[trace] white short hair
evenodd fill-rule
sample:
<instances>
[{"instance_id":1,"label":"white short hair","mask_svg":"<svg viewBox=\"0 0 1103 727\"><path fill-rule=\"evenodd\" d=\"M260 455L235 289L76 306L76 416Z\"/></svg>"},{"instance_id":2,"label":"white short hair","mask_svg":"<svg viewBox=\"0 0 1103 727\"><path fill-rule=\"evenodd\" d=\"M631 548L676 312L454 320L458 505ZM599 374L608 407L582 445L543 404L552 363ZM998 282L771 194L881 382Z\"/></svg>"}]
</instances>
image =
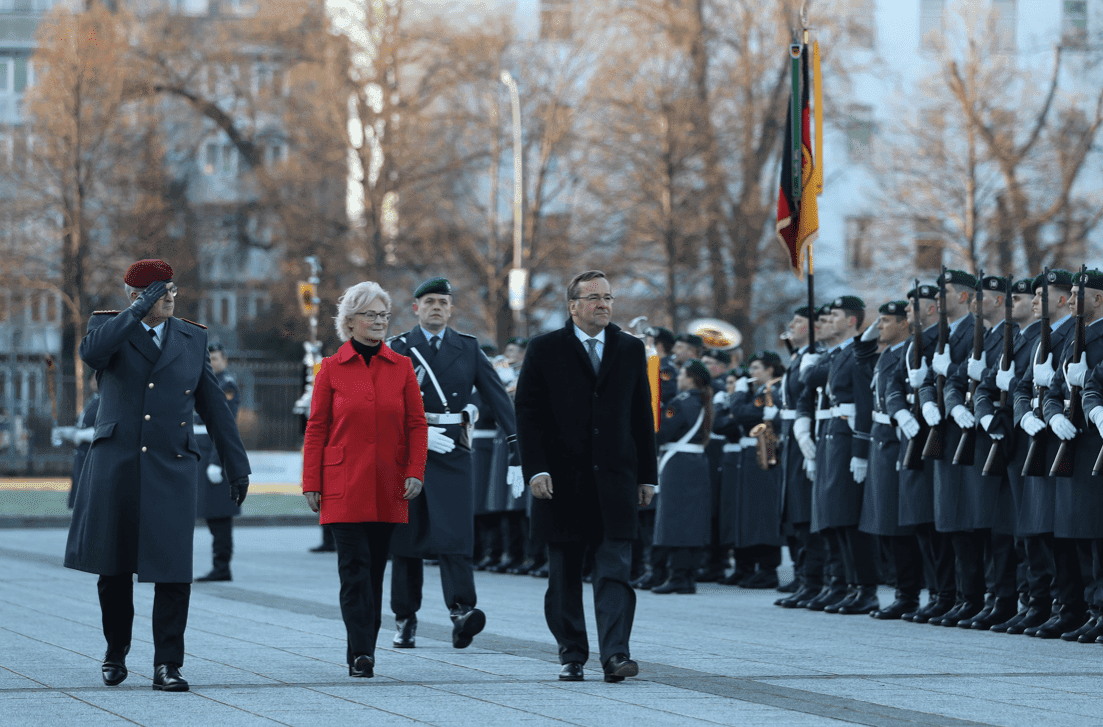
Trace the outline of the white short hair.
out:
<instances>
[{"instance_id":1,"label":"white short hair","mask_svg":"<svg viewBox=\"0 0 1103 727\"><path fill-rule=\"evenodd\" d=\"M384 304L389 312L391 308L391 300L389 295L377 282L365 281L349 287L338 300L338 309L335 324L338 336L342 342L348 341L352 336L352 316L357 313L366 310L368 305L376 299L380 299Z\"/></svg>"}]
</instances>

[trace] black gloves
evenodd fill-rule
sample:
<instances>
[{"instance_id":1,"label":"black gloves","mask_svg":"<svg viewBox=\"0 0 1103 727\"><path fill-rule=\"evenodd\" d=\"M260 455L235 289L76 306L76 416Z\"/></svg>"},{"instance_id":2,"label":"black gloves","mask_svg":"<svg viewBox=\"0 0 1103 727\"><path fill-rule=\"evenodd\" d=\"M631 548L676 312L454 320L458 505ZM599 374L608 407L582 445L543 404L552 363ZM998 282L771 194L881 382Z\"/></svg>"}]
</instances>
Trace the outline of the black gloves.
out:
<instances>
[{"instance_id":1,"label":"black gloves","mask_svg":"<svg viewBox=\"0 0 1103 727\"><path fill-rule=\"evenodd\" d=\"M249 482L248 476L233 480L230 484L230 497L239 507L244 501L247 494Z\"/></svg>"},{"instance_id":2,"label":"black gloves","mask_svg":"<svg viewBox=\"0 0 1103 727\"><path fill-rule=\"evenodd\" d=\"M165 294L167 290L167 284L163 281L155 281L144 289L137 299L129 306L137 312L140 318L145 318L152 308Z\"/></svg>"}]
</instances>

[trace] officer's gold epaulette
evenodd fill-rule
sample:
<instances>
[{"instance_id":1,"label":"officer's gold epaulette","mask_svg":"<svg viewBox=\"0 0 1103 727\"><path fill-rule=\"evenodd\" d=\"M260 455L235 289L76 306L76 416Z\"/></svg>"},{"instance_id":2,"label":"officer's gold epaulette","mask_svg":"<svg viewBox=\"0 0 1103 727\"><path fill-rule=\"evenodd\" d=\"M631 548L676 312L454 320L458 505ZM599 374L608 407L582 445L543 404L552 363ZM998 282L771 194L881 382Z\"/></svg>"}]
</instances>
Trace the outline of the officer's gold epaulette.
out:
<instances>
[{"instance_id":1,"label":"officer's gold epaulette","mask_svg":"<svg viewBox=\"0 0 1103 727\"><path fill-rule=\"evenodd\" d=\"M99 311L94 311L91 315L116 315L120 313L120 311L114 310L101 310Z\"/></svg>"},{"instance_id":2,"label":"officer's gold epaulette","mask_svg":"<svg viewBox=\"0 0 1103 727\"><path fill-rule=\"evenodd\" d=\"M198 327L205 330L208 328L204 325L187 319L180 318L178 319L182 321Z\"/></svg>"}]
</instances>

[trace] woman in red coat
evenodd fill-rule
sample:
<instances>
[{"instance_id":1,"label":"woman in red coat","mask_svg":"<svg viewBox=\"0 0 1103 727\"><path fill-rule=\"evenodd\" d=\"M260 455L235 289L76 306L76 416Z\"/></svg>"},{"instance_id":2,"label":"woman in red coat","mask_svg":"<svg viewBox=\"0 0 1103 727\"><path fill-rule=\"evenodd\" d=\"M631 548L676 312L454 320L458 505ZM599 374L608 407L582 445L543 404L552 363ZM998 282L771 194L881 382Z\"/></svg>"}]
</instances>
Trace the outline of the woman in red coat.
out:
<instances>
[{"instance_id":1,"label":"woman in red coat","mask_svg":"<svg viewBox=\"0 0 1103 727\"><path fill-rule=\"evenodd\" d=\"M349 288L339 300L336 328L344 343L334 355L323 360L314 383L311 411L306 428L304 448L303 492L313 512L320 512L320 523L330 525L337 545L341 609L348 636L347 659L350 677L373 677L375 644L381 623L382 582L394 523L408 523L408 502L421 492L427 453L427 425L419 386L409 358L395 353L384 342L390 315L390 297L379 285L365 281Z\"/></svg>"}]
</instances>

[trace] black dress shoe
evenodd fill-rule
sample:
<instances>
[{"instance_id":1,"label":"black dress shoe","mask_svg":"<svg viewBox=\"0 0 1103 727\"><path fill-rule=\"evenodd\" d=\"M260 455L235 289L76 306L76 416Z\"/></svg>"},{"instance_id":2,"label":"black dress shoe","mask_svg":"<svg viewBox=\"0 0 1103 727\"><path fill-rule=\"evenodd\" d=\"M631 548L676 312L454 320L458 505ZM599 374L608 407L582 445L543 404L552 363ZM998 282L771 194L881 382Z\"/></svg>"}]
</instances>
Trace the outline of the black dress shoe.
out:
<instances>
[{"instance_id":1,"label":"black dress shoe","mask_svg":"<svg viewBox=\"0 0 1103 727\"><path fill-rule=\"evenodd\" d=\"M880 620L901 620L905 614L918 612L918 600L912 600L909 598L898 598L891 604L883 609L879 609L871 613L871 617Z\"/></svg>"},{"instance_id":2,"label":"black dress shoe","mask_svg":"<svg viewBox=\"0 0 1103 727\"><path fill-rule=\"evenodd\" d=\"M699 583L713 583L718 582L725 577L726 569L723 565L711 565L698 569L695 573L694 580Z\"/></svg>"},{"instance_id":3,"label":"black dress shoe","mask_svg":"<svg viewBox=\"0 0 1103 727\"><path fill-rule=\"evenodd\" d=\"M1072 642L1079 641L1080 637L1096 629L1098 625L1098 618L1092 615L1084 624L1077 629L1063 633L1060 636L1061 640Z\"/></svg>"},{"instance_id":4,"label":"black dress shoe","mask_svg":"<svg viewBox=\"0 0 1103 727\"><path fill-rule=\"evenodd\" d=\"M739 583L739 587L750 589L777 589L779 581L776 569L770 569L768 570L760 570L749 576Z\"/></svg>"},{"instance_id":5,"label":"black dress shoe","mask_svg":"<svg viewBox=\"0 0 1103 727\"><path fill-rule=\"evenodd\" d=\"M1086 613L1062 613L1034 631L1033 636L1043 639L1054 639L1059 638L1066 633L1076 631L1086 622L1088 617Z\"/></svg>"},{"instance_id":6,"label":"black dress shoe","mask_svg":"<svg viewBox=\"0 0 1103 727\"><path fill-rule=\"evenodd\" d=\"M1024 610L1013 615L1002 623L996 624L989 628L990 631L996 633L1007 633L1009 629L1017 625L1026 615L1028 611Z\"/></svg>"},{"instance_id":7,"label":"black dress shoe","mask_svg":"<svg viewBox=\"0 0 1103 727\"><path fill-rule=\"evenodd\" d=\"M547 563L544 564L533 570L530 574L532 577L541 578L549 578L549 567Z\"/></svg>"},{"instance_id":8,"label":"black dress shoe","mask_svg":"<svg viewBox=\"0 0 1103 727\"><path fill-rule=\"evenodd\" d=\"M526 559L514 568L509 569L509 574L520 575L528 575L537 565L533 559Z\"/></svg>"},{"instance_id":9,"label":"black dress shoe","mask_svg":"<svg viewBox=\"0 0 1103 727\"><path fill-rule=\"evenodd\" d=\"M968 618L960 620L955 626L965 629L972 629L975 622L979 619L984 619L991 613L995 606L995 599L987 600L981 611Z\"/></svg>"},{"instance_id":10,"label":"black dress shoe","mask_svg":"<svg viewBox=\"0 0 1103 727\"><path fill-rule=\"evenodd\" d=\"M1103 643L1100 639L1103 638L1103 617L1098 617L1094 628L1078 637L1077 641L1080 643Z\"/></svg>"},{"instance_id":11,"label":"black dress shoe","mask_svg":"<svg viewBox=\"0 0 1103 727\"><path fill-rule=\"evenodd\" d=\"M232 581L231 573L229 570L219 571L212 570L212 571L205 575L195 579L196 582L219 582Z\"/></svg>"},{"instance_id":12,"label":"black dress shoe","mask_svg":"<svg viewBox=\"0 0 1103 727\"><path fill-rule=\"evenodd\" d=\"M152 685L153 690L172 692L185 692L189 691L189 683L181 676L178 665L170 663L155 665L155 672Z\"/></svg>"},{"instance_id":13,"label":"black dress shoe","mask_svg":"<svg viewBox=\"0 0 1103 727\"><path fill-rule=\"evenodd\" d=\"M562 665L558 678L561 681L584 681L583 663L579 662L568 662Z\"/></svg>"},{"instance_id":14,"label":"black dress shoe","mask_svg":"<svg viewBox=\"0 0 1103 727\"><path fill-rule=\"evenodd\" d=\"M959 601L954 603L952 607L937 617L933 616L926 622L933 626L941 626L945 620L952 620L952 625L956 625L957 621L960 620L959 614L966 605L965 601Z\"/></svg>"},{"instance_id":15,"label":"black dress shoe","mask_svg":"<svg viewBox=\"0 0 1103 727\"><path fill-rule=\"evenodd\" d=\"M1018 604L1017 599L1011 598L997 598L991 610L982 618L979 616L973 620L971 628L975 630L990 630L995 626L1005 623L1012 618L1017 615Z\"/></svg>"},{"instance_id":16,"label":"black dress shoe","mask_svg":"<svg viewBox=\"0 0 1103 727\"><path fill-rule=\"evenodd\" d=\"M773 604L785 608L797 608L801 602L808 602L817 595L818 591L810 588L802 586L799 590L788 596L777 599Z\"/></svg>"},{"instance_id":17,"label":"black dress shoe","mask_svg":"<svg viewBox=\"0 0 1103 727\"><path fill-rule=\"evenodd\" d=\"M739 586L741 582L751 575L751 572L743 570L737 568L729 575L721 579L717 582L723 585Z\"/></svg>"},{"instance_id":18,"label":"black dress shoe","mask_svg":"<svg viewBox=\"0 0 1103 727\"><path fill-rule=\"evenodd\" d=\"M795 578L784 585L780 585L776 588L777 592L791 594L798 592L803 587L800 578Z\"/></svg>"},{"instance_id":19,"label":"black dress shoe","mask_svg":"<svg viewBox=\"0 0 1103 727\"><path fill-rule=\"evenodd\" d=\"M956 613L953 611L942 617L940 625L947 627L955 627L960 621L972 618L983 610L984 606L984 601L965 601L960 608L956 609Z\"/></svg>"},{"instance_id":20,"label":"black dress shoe","mask_svg":"<svg viewBox=\"0 0 1103 727\"><path fill-rule=\"evenodd\" d=\"M366 655L358 655L354 657L353 662L349 667L349 677L374 678L374 659Z\"/></svg>"},{"instance_id":21,"label":"black dress shoe","mask_svg":"<svg viewBox=\"0 0 1103 727\"><path fill-rule=\"evenodd\" d=\"M849 603L845 603L839 608L838 613L845 615L856 615L871 614L878 610L880 605L877 595L877 586L864 586L857 589L857 595Z\"/></svg>"},{"instance_id":22,"label":"black dress shoe","mask_svg":"<svg viewBox=\"0 0 1103 727\"><path fill-rule=\"evenodd\" d=\"M653 571L631 585L640 590L650 590L661 585L666 582L668 575L664 573Z\"/></svg>"},{"instance_id":23,"label":"black dress shoe","mask_svg":"<svg viewBox=\"0 0 1103 727\"><path fill-rule=\"evenodd\" d=\"M651 592L657 594L696 594L696 585L687 573L672 575L670 579L665 583L659 586L652 588Z\"/></svg>"},{"instance_id":24,"label":"black dress shoe","mask_svg":"<svg viewBox=\"0 0 1103 727\"><path fill-rule=\"evenodd\" d=\"M852 602L859 597L859 588L852 586L848 586L845 597L825 606L823 610L826 613L837 614L846 605Z\"/></svg>"},{"instance_id":25,"label":"black dress shoe","mask_svg":"<svg viewBox=\"0 0 1103 727\"><path fill-rule=\"evenodd\" d=\"M633 677L638 675L639 671L638 664L634 661L624 654L615 654L604 665L604 681L613 683L622 681L627 677Z\"/></svg>"},{"instance_id":26,"label":"black dress shoe","mask_svg":"<svg viewBox=\"0 0 1103 727\"><path fill-rule=\"evenodd\" d=\"M1005 632L1014 635L1024 635L1028 629L1033 629L1046 623L1051 616L1052 607L1044 608L1032 608L1028 609L1021 619L1015 624L1007 628Z\"/></svg>"},{"instance_id":27,"label":"black dress shoe","mask_svg":"<svg viewBox=\"0 0 1103 727\"><path fill-rule=\"evenodd\" d=\"M914 623L924 624L929 623L932 618L939 618L954 608L954 602L950 599L939 599L937 597L928 601L928 603L917 611L914 617L910 620Z\"/></svg>"},{"instance_id":28,"label":"black dress shoe","mask_svg":"<svg viewBox=\"0 0 1103 727\"><path fill-rule=\"evenodd\" d=\"M315 553L336 552L336 548L335 544L323 543L319 545L309 549L309 552Z\"/></svg>"},{"instance_id":29,"label":"black dress shoe","mask_svg":"<svg viewBox=\"0 0 1103 727\"><path fill-rule=\"evenodd\" d=\"M397 630L392 642L395 648L415 648L415 638L417 627L417 619L415 614L405 619L396 619L396 626Z\"/></svg>"},{"instance_id":30,"label":"black dress shoe","mask_svg":"<svg viewBox=\"0 0 1103 727\"><path fill-rule=\"evenodd\" d=\"M451 616L454 625L452 636L453 647L459 649L467 648L472 643L474 636L481 632L485 627L486 621L485 614L478 608L462 607Z\"/></svg>"},{"instance_id":31,"label":"black dress shoe","mask_svg":"<svg viewBox=\"0 0 1103 727\"><path fill-rule=\"evenodd\" d=\"M819 595L812 599L806 607L810 611L822 611L828 606L839 602L845 599L850 593L844 588L836 587L824 586Z\"/></svg>"},{"instance_id":32,"label":"black dress shoe","mask_svg":"<svg viewBox=\"0 0 1103 727\"><path fill-rule=\"evenodd\" d=\"M105 658L101 668L103 681L106 686L115 686L123 682L128 677L128 671L123 659Z\"/></svg>"},{"instance_id":33,"label":"black dress shoe","mask_svg":"<svg viewBox=\"0 0 1103 727\"><path fill-rule=\"evenodd\" d=\"M485 571L491 566L499 562L501 557L496 558L492 556L487 555L473 565L476 571Z\"/></svg>"}]
</instances>

